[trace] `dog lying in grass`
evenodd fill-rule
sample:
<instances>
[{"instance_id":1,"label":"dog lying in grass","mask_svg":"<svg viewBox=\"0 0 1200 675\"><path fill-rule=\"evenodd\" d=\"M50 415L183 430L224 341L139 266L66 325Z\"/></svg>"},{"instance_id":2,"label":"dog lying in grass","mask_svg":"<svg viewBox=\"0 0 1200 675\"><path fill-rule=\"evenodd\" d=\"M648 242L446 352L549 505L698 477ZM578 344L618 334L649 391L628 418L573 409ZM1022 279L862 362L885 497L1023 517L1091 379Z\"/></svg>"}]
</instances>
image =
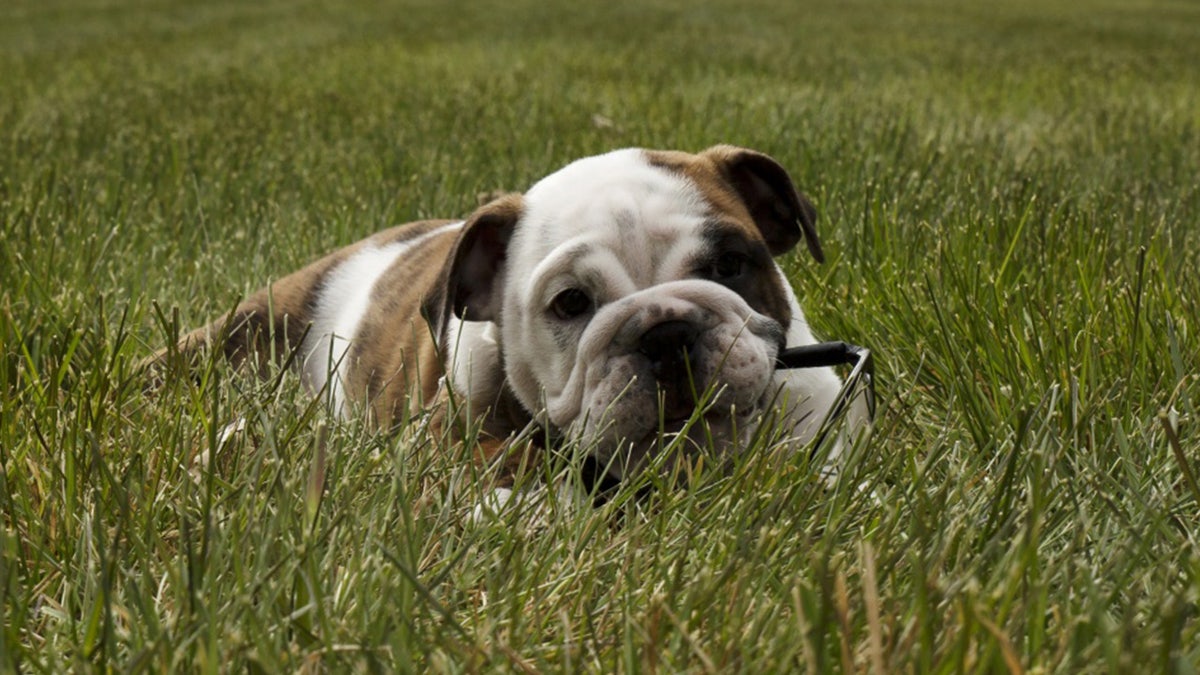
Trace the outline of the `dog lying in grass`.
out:
<instances>
[{"instance_id":1,"label":"dog lying in grass","mask_svg":"<svg viewBox=\"0 0 1200 675\"><path fill-rule=\"evenodd\" d=\"M700 450L730 457L746 448L759 426L769 419L792 447L806 447L837 400L843 384L831 367L777 371L775 362L782 348L815 343L796 296L775 260L803 241L814 260L823 260L813 207L776 160L751 150L717 145L698 154L630 148L576 161L538 182L525 193L502 196L479 208L465 220L421 221L392 228L332 253L253 294L224 319L184 336L177 346L153 357L159 363L175 352L188 359L204 348L220 349L234 365L291 353L308 388L327 393L339 415L366 414L383 428L427 411L440 426L476 424L479 458L499 468L499 486L508 485L519 467L536 465L547 440L577 442L611 478L620 479ZM850 427L861 427L864 415L852 410Z\"/></svg>"}]
</instances>

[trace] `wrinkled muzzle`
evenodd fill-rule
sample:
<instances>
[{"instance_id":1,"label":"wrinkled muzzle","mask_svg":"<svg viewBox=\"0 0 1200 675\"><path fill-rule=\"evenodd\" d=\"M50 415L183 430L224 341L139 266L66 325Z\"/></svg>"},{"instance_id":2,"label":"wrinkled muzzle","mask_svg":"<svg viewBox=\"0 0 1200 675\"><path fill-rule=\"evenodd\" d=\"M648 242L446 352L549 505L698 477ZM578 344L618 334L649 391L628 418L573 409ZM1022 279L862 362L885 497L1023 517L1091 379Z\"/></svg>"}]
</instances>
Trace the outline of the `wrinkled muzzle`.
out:
<instances>
[{"instance_id":1,"label":"wrinkled muzzle","mask_svg":"<svg viewBox=\"0 0 1200 675\"><path fill-rule=\"evenodd\" d=\"M548 392L547 410L551 423L582 443L617 477L643 467L654 451L682 433L686 434L684 446L707 446L710 438L718 451L733 451L751 429L752 421L775 395L772 385L775 360L784 338L784 329L778 322L753 310L740 295L716 283L699 280L684 280L654 286L602 307L590 321L580 341L574 366L565 387L557 393ZM693 415L700 406L699 420Z\"/></svg>"}]
</instances>

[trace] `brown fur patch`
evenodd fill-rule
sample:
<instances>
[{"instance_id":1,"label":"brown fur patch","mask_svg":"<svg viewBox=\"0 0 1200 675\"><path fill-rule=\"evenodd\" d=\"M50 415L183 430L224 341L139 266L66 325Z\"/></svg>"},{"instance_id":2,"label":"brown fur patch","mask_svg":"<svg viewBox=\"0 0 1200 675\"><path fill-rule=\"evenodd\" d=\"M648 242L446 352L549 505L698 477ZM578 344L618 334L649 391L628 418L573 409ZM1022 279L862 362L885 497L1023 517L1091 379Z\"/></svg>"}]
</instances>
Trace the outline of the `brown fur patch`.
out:
<instances>
[{"instance_id":1,"label":"brown fur patch","mask_svg":"<svg viewBox=\"0 0 1200 675\"><path fill-rule=\"evenodd\" d=\"M704 237L708 242L706 258L695 261L701 266L713 262L726 250L745 256L749 269L737 278L728 280L714 280L740 295L757 312L774 319L783 326L789 326L792 319L792 309L783 281L778 273L765 244L760 238L746 235L745 229L721 219L705 226Z\"/></svg>"},{"instance_id":2,"label":"brown fur patch","mask_svg":"<svg viewBox=\"0 0 1200 675\"><path fill-rule=\"evenodd\" d=\"M443 370L431 330L421 315L421 306L437 283L459 234L459 230L451 230L428 239L407 250L380 276L373 289L368 311L362 318L348 355L349 371L348 391L353 399L366 401L377 422L385 427L408 415L416 414L432 402Z\"/></svg>"},{"instance_id":3,"label":"brown fur patch","mask_svg":"<svg viewBox=\"0 0 1200 675\"><path fill-rule=\"evenodd\" d=\"M256 292L244 300L229 316L220 318L183 336L174 348L181 356L185 364L194 364L202 350L219 341L217 346L235 367L242 367L248 362L258 364L260 371L265 371L272 359L277 361L285 358L299 346L311 323L320 289L329 271L368 244L379 245L413 238L452 221L421 221L391 228L366 239L344 247L315 261ZM143 366L159 370L173 349L163 348L146 360Z\"/></svg>"},{"instance_id":4,"label":"brown fur patch","mask_svg":"<svg viewBox=\"0 0 1200 675\"><path fill-rule=\"evenodd\" d=\"M740 221L755 228L775 256L790 250L803 237L812 256L819 262L823 262L823 253L815 229L816 212L808 198L798 191L787 172L773 159L766 155L734 146L718 145L710 148L697 155L673 151L647 151L648 160L652 164L684 176L696 185L718 211L735 216Z\"/></svg>"},{"instance_id":5,"label":"brown fur patch","mask_svg":"<svg viewBox=\"0 0 1200 675\"><path fill-rule=\"evenodd\" d=\"M720 223L716 228L737 228L740 235L766 246L771 254L778 255L790 249L795 239L785 246L786 237L782 237L773 245L763 234L780 227L780 223L763 223L756 220L747 199L731 179L725 163L738 160L748 153L756 158L766 156L730 146L716 146L698 155L673 151L647 151L648 160L653 165L683 176L699 189L711 206L714 219ZM758 264L753 274L734 288L755 310L788 326L793 316L783 283L771 264ZM796 211L793 197L797 194L785 172L781 177L774 177L774 183L786 179L787 185L779 188L780 213L792 213L782 217L797 219L807 215ZM796 238L800 235L799 224L792 223ZM766 197L760 194L748 198L760 201ZM755 211L765 209L765 205L757 204ZM778 220L781 215L771 214L769 218ZM713 237L714 244L720 239L718 235ZM766 218L758 213L759 220Z\"/></svg>"}]
</instances>

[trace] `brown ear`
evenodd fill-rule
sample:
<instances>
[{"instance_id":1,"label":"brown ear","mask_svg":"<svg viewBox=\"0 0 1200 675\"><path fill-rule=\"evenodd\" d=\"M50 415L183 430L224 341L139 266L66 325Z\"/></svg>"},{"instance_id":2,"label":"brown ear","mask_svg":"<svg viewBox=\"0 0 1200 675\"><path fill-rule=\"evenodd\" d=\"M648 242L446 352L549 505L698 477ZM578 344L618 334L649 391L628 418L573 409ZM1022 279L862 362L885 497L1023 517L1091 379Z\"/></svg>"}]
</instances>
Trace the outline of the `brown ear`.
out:
<instances>
[{"instance_id":1,"label":"brown ear","mask_svg":"<svg viewBox=\"0 0 1200 675\"><path fill-rule=\"evenodd\" d=\"M816 210L806 196L798 192L786 170L771 157L751 150L727 145L718 145L704 151L701 155L712 161L720 173L739 195L765 240L772 255L779 255L793 248L803 235L810 253L817 262L824 262L824 257L815 228Z\"/></svg>"},{"instance_id":2,"label":"brown ear","mask_svg":"<svg viewBox=\"0 0 1200 675\"><path fill-rule=\"evenodd\" d=\"M443 271L436 292L424 300L422 312L439 337L451 314L469 321L494 321L499 316L506 265L508 244L522 211L522 200L520 194L510 194L482 206L467 220Z\"/></svg>"}]
</instances>

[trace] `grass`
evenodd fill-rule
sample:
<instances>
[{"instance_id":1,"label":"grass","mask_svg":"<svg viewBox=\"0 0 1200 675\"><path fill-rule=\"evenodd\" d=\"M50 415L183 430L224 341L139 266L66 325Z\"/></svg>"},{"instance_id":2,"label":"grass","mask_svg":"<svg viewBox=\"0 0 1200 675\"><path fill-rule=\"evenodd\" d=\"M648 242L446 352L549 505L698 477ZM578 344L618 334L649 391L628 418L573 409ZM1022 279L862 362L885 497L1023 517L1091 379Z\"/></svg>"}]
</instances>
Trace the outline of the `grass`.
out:
<instances>
[{"instance_id":1,"label":"grass","mask_svg":"<svg viewBox=\"0 0 1200 675\"><path fill-rule=\"evenodd\" d=\"M0 604L0 671L127 670L680 671L1195 672L1200 663L1200 444L1197 421L1200 290L1200 8L1189 2L762 2L450 3L14 0L0 8ZM175 332L228 310L242 295L327 250L399 221L469 213L481 192L521 188L575 157L626 145L698 149L719 142L740 143L775 155L818 204L828 263L818 267L796 256L784 262L819 333L869 346L879 358L882 409L874 438L847 459L842 481L826 490L803 456L779 466L752 456L731 476L697 474L683 491L652 485L641 500L627 487L603 508L513 509L474 525L465 520L473 495L461 455L415 424L397 437L331 419L287 376L261 383L211 363L197 382L177 382L148 398L132 365ZM218 431L238 414L248 430L219 448Z\"/></svg>"}]
</instances>

